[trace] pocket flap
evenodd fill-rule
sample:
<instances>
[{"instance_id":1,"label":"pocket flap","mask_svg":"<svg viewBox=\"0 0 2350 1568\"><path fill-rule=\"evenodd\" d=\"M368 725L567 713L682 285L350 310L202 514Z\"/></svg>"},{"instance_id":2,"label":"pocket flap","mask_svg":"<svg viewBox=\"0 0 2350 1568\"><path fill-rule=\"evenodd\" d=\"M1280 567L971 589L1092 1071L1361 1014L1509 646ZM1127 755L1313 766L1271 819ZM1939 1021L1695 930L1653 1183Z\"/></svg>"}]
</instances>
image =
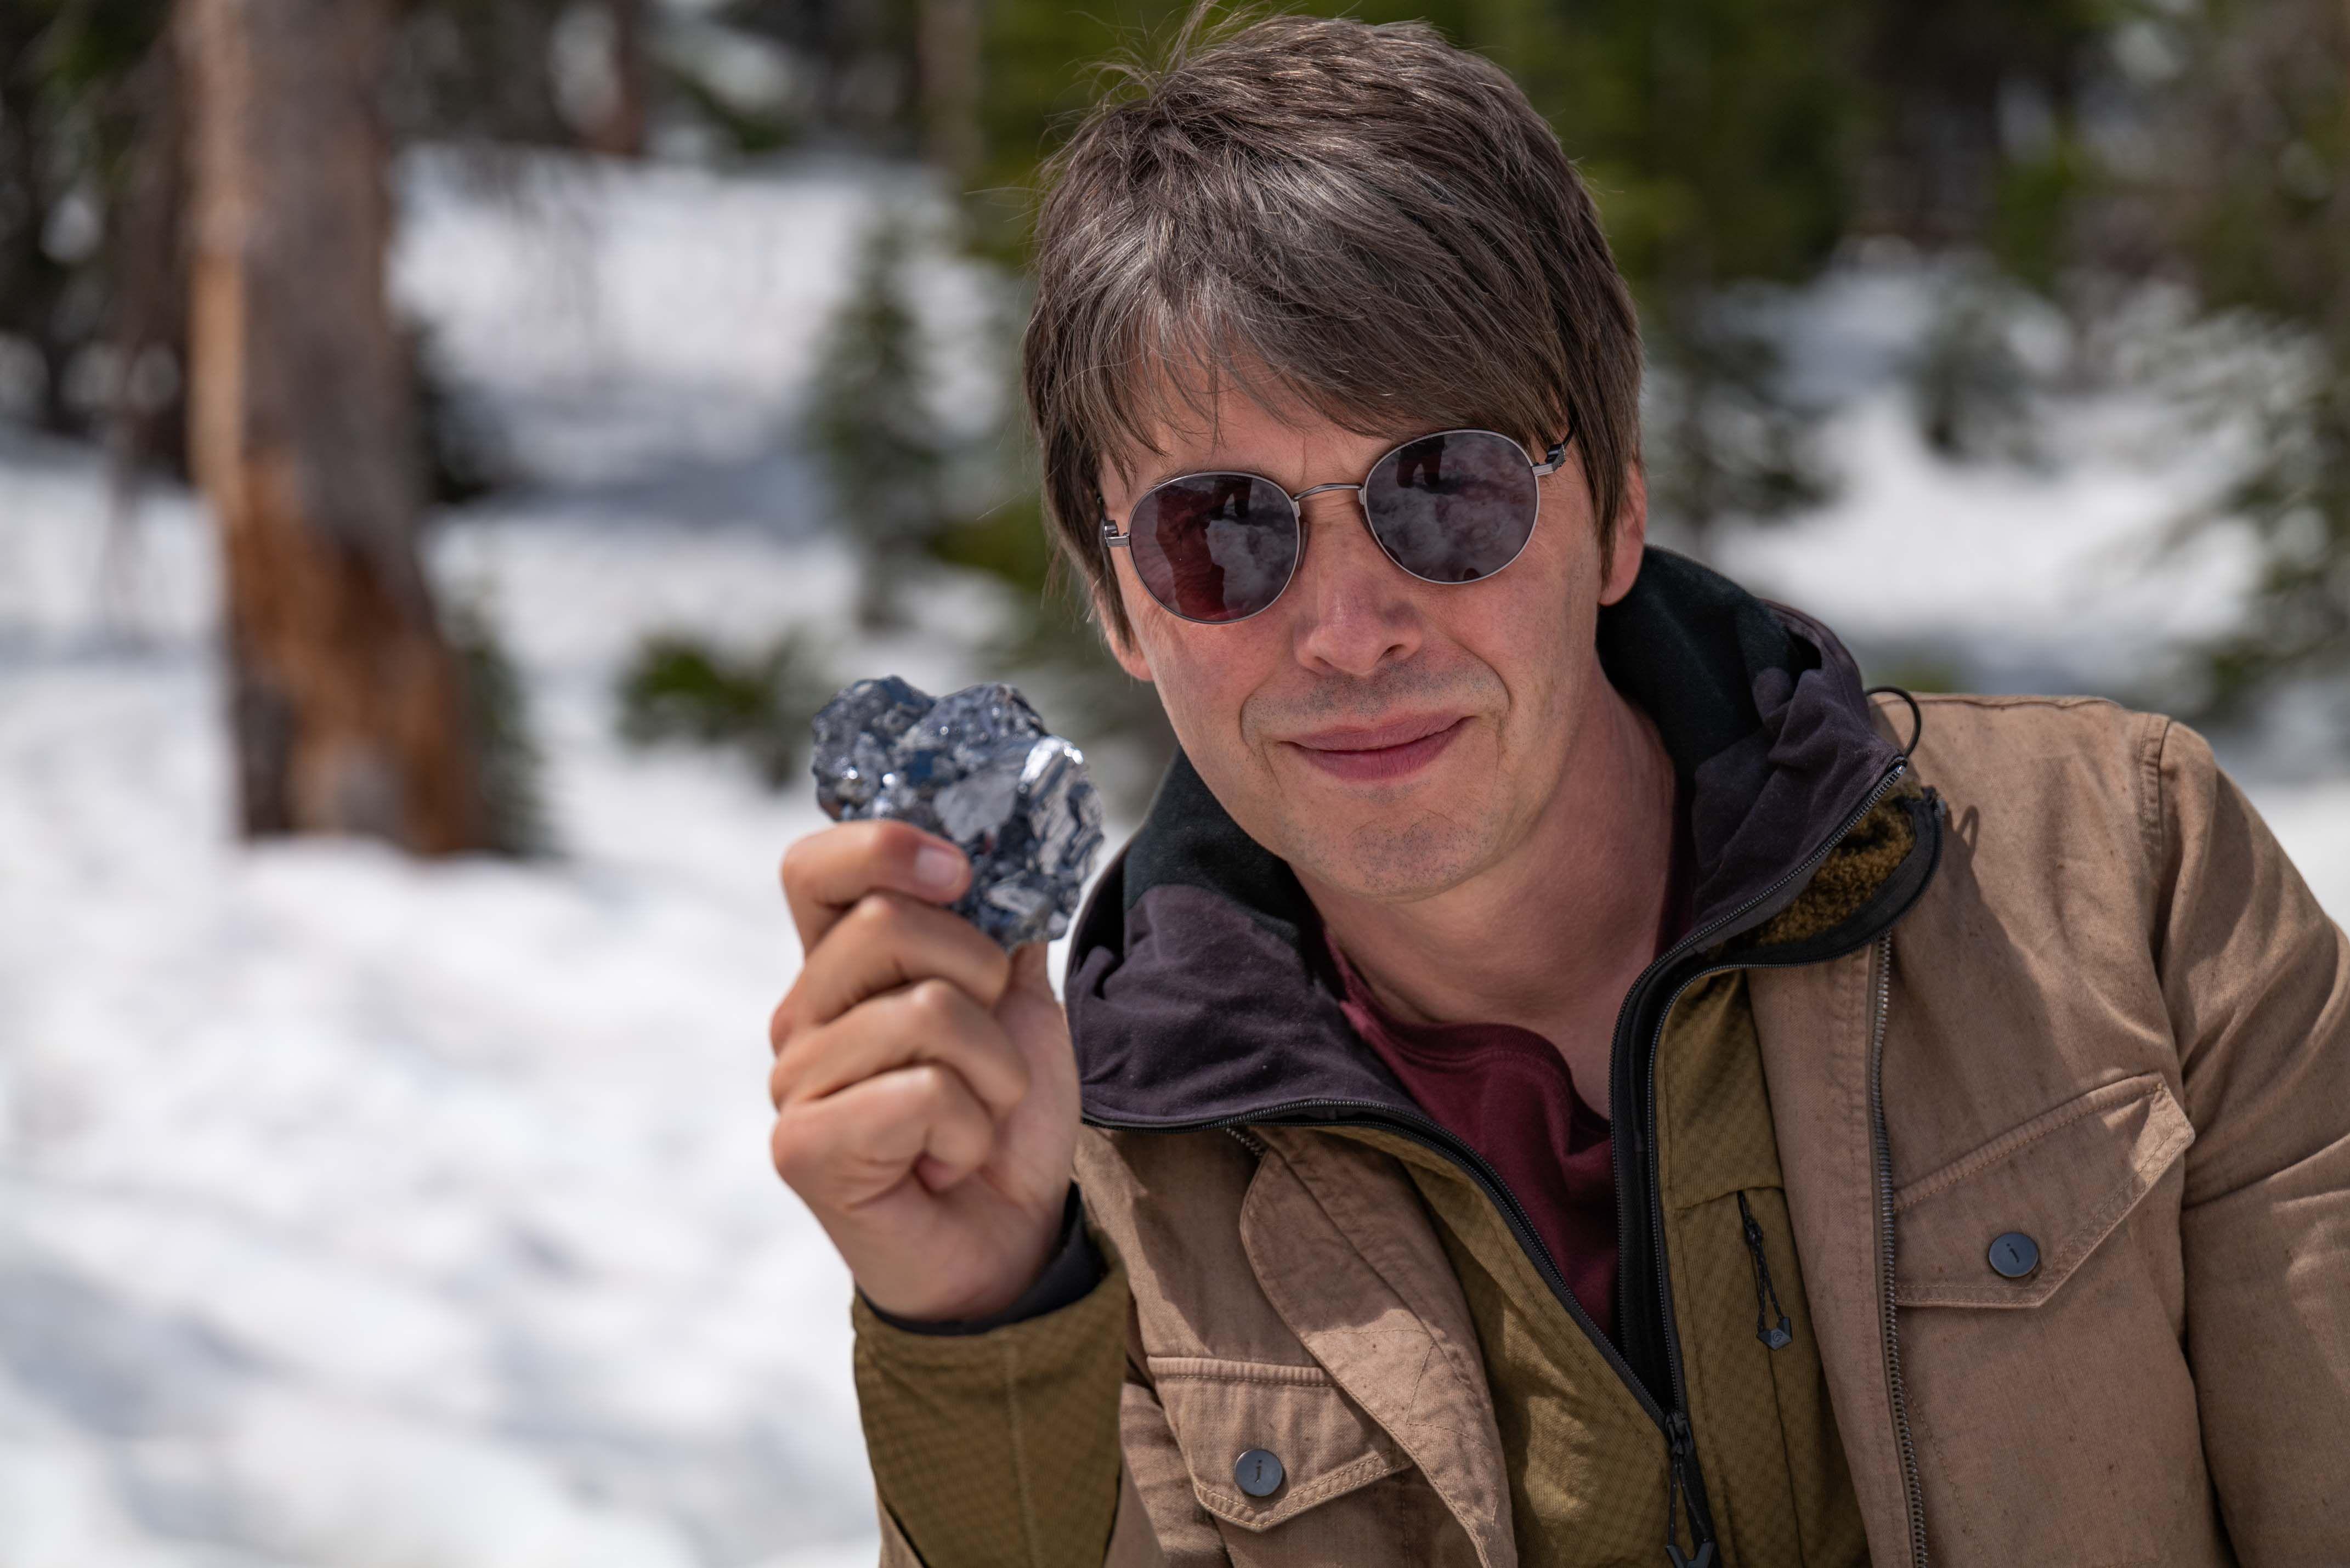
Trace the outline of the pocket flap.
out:
<instances>
[{"instance_id":1,"label":"pocket flap","mask_svg":"<svg viewBox=\"0 0 2350 1568\"><path fill-rule=\"evenodd\" d=\"M2045 1302L2116 1227L2194 1139L2193 1127L2158 1075L2148 1074L2102 1085L2011 1129L1979 1148L1897 1190L1896 1302L1902 1306L2031 1307ZM2012 1232L2029 1238L2038 1253L2037 1266L2020 1277L2005 1278L1990 1259L1993 1242Z\"/></svg>"},{"instance_id":2,"label":"pocket flap","mask_svg":"<svg viewBox=\"0 0 2350 1568\"><path fill-rule=\"evenodd\" d=\"M1265 1531L1310 1508L1402 1469L1409 1461L1384 1432L1318 1366L1237 1361L1217 1358L1151 1356L1147 1364L1171 1429L1186 1459L1199 1501L1211 1513L1249 1531ZM1280 1461L1282 1480L1263 1497L1242 1491L1233 1469L1243 1455L1262 1449Z\"/></svg>"}]
</instances>

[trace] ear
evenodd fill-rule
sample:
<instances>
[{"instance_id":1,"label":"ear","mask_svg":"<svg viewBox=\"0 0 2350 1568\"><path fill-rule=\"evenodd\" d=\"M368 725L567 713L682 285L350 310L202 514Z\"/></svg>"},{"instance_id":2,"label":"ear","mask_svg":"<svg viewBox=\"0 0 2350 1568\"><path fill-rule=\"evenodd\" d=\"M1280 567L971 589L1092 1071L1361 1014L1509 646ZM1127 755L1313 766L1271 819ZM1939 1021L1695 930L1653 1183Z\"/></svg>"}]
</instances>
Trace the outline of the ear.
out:
<instances>
[{"instance_id":1,"label":"ear","mask_svg":"<svg viewBox=\"0 0 2350 1568\"><path fill-rule=\"evenodd\" d=\"M1625 498L1617 518L1606 576L1598 600L1603 605L1613 605L1628 594L1639 573L1646 545L1647 502L1644 467L1636 462L1629 470Z\"/></svg>"},{"instance_id":2,"label":"ear","mask_svg":"<svg viewBox=\"0 0 2350 1568\"><path fill-rule=\"evenodd\" d=\"M1132 617L1133 597L1127 595L1124 576L1113 564L1113 576L1107 589L1097 584L1091 591L1092 619L1108 652L1126 674L1139 681L1150 684L1153 678L1148 662L1138 643L1130 635L1122 636L1112 612L1111 594L1117 594Z\"/></svg>"}]
</instances>

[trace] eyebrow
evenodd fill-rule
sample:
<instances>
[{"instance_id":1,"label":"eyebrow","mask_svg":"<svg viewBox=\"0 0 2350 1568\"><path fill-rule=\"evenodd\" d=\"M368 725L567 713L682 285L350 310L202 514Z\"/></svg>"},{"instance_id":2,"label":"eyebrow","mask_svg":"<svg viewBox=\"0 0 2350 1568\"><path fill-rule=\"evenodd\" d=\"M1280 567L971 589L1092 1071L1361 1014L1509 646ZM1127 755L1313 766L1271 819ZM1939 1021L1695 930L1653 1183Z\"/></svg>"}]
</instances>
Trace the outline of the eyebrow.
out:
<instances>
[{"instance_id":1,"label":"eyebrow","mask_svg":"<svg viewBox=\"0 0 2350 1568\"><path fill-rule=\"evenodd\" d=\"M1134 492L1135 501L1157 487L1174 479L1206 473L1238 473L1263 480L1282 489L1284 493L1295 496L1279 479L1260 471L1241 466L1212 466L1172 467L1158 472ZM1381 436L1386 442L1371 461L1375 470L1378 459L1419 438L1451 431L1483 427L1437 425ZM1304 491L1323 483L1353 484L1367 476L1357 473L1343 480L1315 481L1299 488Z\"/></svg>"}]
</instances>

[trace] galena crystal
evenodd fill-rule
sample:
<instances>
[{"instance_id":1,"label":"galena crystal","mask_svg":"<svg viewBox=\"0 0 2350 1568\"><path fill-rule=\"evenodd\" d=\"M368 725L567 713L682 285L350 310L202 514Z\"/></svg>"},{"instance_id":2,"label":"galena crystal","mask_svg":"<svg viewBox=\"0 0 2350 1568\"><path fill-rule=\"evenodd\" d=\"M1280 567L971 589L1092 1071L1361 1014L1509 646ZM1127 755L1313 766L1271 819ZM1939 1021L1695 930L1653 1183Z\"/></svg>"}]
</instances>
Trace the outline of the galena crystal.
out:
<instances>
[{"instance_id":1,"label":"galena crystal","mask_svg":"<svg viewBox=\"0 0 2350 1568\"><path fill-rule=\"evenodd\" d=\"M836 822L884 816L902 820L953 841L972 861L972 885L952 908L1006 948L1064 935L1102 838L1100 798L1087 776L1082 752L1066 740L1050 733L1030 704L1009 684L983 683L935 699L893 676L859 681L841 691L814 719L814 763L819 805Z\"/></svg>"}]
</instances>

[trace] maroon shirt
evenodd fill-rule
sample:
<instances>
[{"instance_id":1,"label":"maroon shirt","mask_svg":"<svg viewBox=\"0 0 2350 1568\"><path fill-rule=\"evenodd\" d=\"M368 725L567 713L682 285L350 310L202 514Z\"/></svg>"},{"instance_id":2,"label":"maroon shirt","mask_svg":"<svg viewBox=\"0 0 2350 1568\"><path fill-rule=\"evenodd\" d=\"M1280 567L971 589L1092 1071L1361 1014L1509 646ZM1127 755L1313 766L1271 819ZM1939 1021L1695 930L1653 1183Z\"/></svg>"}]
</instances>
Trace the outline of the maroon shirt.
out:
<instances>
[{"instance_id":1,"label":"maroon shirt","mask_svg":"<svg viewBox=\"0 0 2350 1568\"><path fill-rule=\"evenodd\" d=\"M1341 1011L1427 1115L1489 1161L1523 1206L1577 1300L1604 1334L1614 1340L1617 1254L1611 1125L1577 1094L1570 1069L1548 1039L1533 1031L1507 1023L1415 1024L1397 1020L1381 1009L1360 977L1326 935L1325 942L1345 986ZM1655 950L1659 954L1689 928L1690 887L1686 815L1676 801L1678 828L1671 863L1671 882Z\"/></svg>"}]
</instances>

